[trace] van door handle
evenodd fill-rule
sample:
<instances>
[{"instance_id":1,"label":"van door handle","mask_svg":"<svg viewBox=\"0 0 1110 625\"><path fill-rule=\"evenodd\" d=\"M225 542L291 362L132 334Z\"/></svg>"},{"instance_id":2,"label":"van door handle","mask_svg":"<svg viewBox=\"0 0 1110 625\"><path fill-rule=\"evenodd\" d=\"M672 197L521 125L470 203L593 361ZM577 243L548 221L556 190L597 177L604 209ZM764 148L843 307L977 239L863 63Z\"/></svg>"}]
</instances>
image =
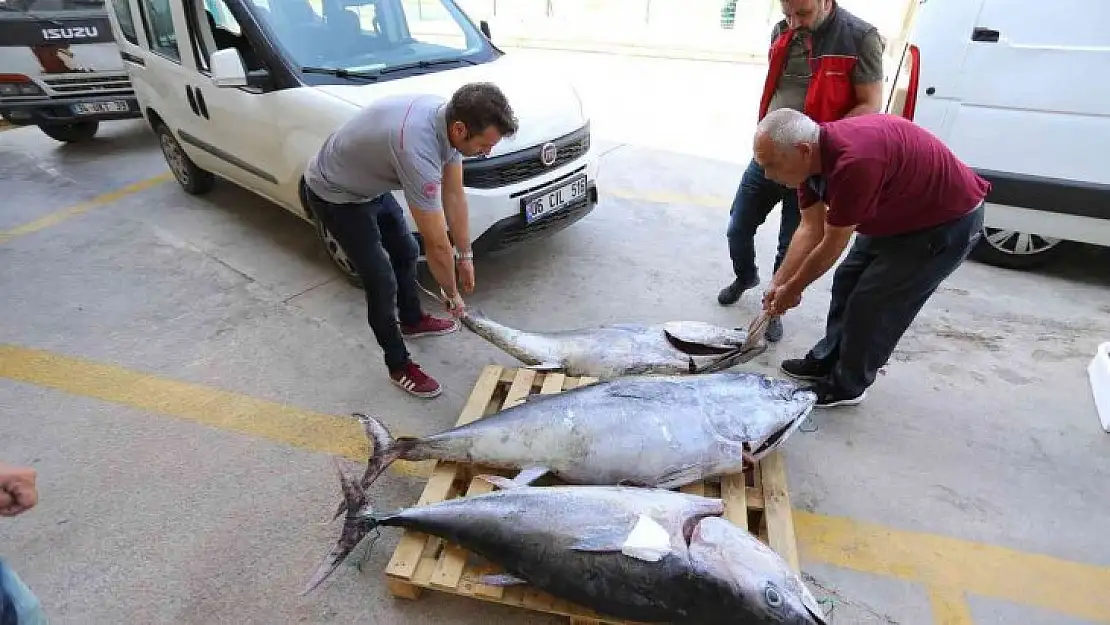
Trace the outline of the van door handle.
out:
<instances>
[{"instance_id":1,"label":"van door handle","mask_svg":"<svg viewBox=\"0 0 1110 625\"><path fill-rule=\"evenodd\" d=\"M973 29L972 37L972 41L981 42L998 42L1000 35L999 31L986 28L977 27Z\"/></svg>"},{"instance_id":2,"label":"van door handle","mask_svg":"<svg viewBox=\"0 0 1110 625\"><path fill-rule=\"evenodd\" d=\"M210 119L208 112L201 90L198 88L194 88L197 104L200 110L200 114L206 119Z\"/></svg>"},{"instance_id":3,"label":"van door handle","mask_svg":"<svg viewBox=\"0 0 1110 625\"><path fill-rule=\"evenodd\" d=\"M194 96L192 86L188 85L185 88L188 101L191 109L195 115L200 115L198 108L197 102Z\"/></svg>"}]
</instances>

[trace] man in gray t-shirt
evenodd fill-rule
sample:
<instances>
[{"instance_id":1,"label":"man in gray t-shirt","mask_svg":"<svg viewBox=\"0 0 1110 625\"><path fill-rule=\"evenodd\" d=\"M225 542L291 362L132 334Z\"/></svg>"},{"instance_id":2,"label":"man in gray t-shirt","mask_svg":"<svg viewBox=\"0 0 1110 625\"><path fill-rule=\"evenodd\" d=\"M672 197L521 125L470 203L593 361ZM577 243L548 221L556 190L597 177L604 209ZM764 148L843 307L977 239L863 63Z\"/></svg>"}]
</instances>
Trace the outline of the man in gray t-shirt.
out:
<instances>
[{"instance_id":1,"label":"man in gray t-shirt","mask_svg":"<svg viewBox=\"0 0 1110 625\"><path fill-rule=\"evenodd\" d=\"M457 320L436 318L422 311L416 287L416 259L420 250L391 191L401 190L424 242L429 269L450 301L452 313L459 316L465 308L457 282L469 293L475 284L462 173L462 157L487 154L503 137L515 135L518 123L503 93L491 83L470 83L457 90L449 101L434 95L413 94L388 96L365 108L335 131L310 160L304 174L307 200L313 214L351 264L350 271L366 291L368 322L381 348L393 384L420 398L440 395L440 385L412 362L402 339L453 332L459 328ZM456 273L455 247L458 253L458 279Z\"/></svg>"}]
</instances>

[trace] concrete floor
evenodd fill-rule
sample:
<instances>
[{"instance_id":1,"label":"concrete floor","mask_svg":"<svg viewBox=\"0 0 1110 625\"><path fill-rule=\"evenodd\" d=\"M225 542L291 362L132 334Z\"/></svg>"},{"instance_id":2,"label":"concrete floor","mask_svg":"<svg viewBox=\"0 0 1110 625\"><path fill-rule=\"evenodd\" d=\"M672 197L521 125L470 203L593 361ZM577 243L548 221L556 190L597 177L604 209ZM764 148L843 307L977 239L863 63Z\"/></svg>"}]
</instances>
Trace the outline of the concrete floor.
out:
<instances>
[{"instance_id":1,"label":"concrete floor","mask_svg":"<svg viewBox=\"0 0 1110 625\"><path fill-rule=\"evenodd\" d=\"M557 623L566 621L432 593L417 603L390 600L381 575L397 534L386 531L362 573L345 567L315 594L301 599L295 592L337 535L327 520L338 493L329 455L175 418L173 405L154 412L8 378L0 377L0 460L36 466L42 502L32 513L0 523L0 551L42 598L55 623ZM1110 437L1099 428L1084 370L1098 343L1110 337L1110 252L1086 249L1052 268L1023 274L968 262L947 282L923 311L864 406L815 415L816 433L798 433L785 448L793 503L800 514L959 539L967 552L932 554L931 558L992 558L988 545L1074 563L1094 575L1109 575L1106 517L1110 511ZM411 399L386 382L377 347L365 323L362 294L337 278L306 223L224 182L205 198L188 197L171 181L131 194L0 245L0 343L75 357L329 414L371 410L407 434L427 433L453 424L484 363L516 363L468 332L411 343L415 358L447 388L434 402ZM694 318L722 324L746 325L758 309L755 297L721 309L714 296L730 276L724 232L730 198L747 160L762 67L518 51L578 82L593 110L596 136L612 149L603 159L602 204L591 216L556 237L477 267L478 291L468 301L510 325L554 330L607 322ZM822 537L808 536L802 559L820 597L834 596L834 623L1110 623L1110 603L1055 580L1041 559L1022 573L999 567L992 575L1020 580L1007 597L963 592L958 577L916 580L912 571L850 571L859 553L814 559ZM167 171L153 136L141 122L108 124L94 143L63 147L30 128L0 132L1 232ZM818 282L786 321L786 339L751 366L772 373L781 358L799 355L821 336L830 278ZM378 482L378 508L411 505L423 486L416 477L389 474ZM775 211L758 238L766 280L777 228ZM1022 604L1045 589L1063 588L1053 609ZM937 599L936 588L956 591L955 607Z\"/></svg>"}]
</instances>

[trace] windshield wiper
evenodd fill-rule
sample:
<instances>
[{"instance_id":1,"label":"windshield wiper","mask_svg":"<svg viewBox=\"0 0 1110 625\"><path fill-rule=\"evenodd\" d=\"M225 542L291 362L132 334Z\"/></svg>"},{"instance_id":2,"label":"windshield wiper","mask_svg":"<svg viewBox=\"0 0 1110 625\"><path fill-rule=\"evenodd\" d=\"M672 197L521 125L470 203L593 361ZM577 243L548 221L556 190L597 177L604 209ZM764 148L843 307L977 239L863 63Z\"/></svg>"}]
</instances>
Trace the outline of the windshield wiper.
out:
<instances>
[{"instance_id":1,"label":"windshield wiper","mask_svg":"<svg viewBox=\"0 0 1110 625\"><path fill-rule=\"evenodd\" d=\"M450 59L425 60L388 67L378 71L379 74L389 73L411 69L430 67L436 65L459 63L463 63L469 65L476 65L477 63L468 59L460 58L448 58Z\"/></svg>"},{"instance_id":2,"label":"windshield wiper","mask_svg":"<svg viewBox=\"0 0 1110 625\"><path fill-rule=\"evenodd\" d=\"M342 78L360 78L370 80L376 80L378 77L378 72L371 72L353 71L341 68L334 68L306 66L301 68L302 72L307 73L324 74L336 76Z\"/></svg>"}]
</instances>

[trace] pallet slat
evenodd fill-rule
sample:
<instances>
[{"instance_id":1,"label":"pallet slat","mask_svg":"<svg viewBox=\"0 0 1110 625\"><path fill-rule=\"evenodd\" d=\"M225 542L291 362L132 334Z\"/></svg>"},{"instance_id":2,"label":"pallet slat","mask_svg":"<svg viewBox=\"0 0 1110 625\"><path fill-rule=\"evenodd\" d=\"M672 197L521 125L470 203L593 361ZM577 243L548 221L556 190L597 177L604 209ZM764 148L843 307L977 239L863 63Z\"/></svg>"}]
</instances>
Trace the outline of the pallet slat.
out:
<instances>
[{"instance_id":1,"label":"pallet slat","mask_svg":"<svg viewBox=\"0 0 1110 625\"><path fill-rule=\"evenodd\" d=\"M526 585L502 587L483 584L478 580L484 575L501 573L496 567L487 563L471 564L470 554L456 545L440 545L441 540L410 530L405 530L385 570L391 594L403 599L418 600L422 589L429 589L538 612L567 616L571 625L636 625L632 623L607 620L593 611L573 604ZM800 572L784 459L776 452L766 457L749 472L691 484L680 489L684 492L722 498L726 519L751 531L782 556L796 572ZM525 368L507 368L491 365L483 369L456 423L462 425L522 402L531 394L554 394L597 382L596 378L567 376L561 373L545 373ZM475 477L482 473L511 476L513 473L480 466L466 466L448 462L437 462L418 502L422 504L491 491L494 486Z\"/></svg>"}]
</instances>

